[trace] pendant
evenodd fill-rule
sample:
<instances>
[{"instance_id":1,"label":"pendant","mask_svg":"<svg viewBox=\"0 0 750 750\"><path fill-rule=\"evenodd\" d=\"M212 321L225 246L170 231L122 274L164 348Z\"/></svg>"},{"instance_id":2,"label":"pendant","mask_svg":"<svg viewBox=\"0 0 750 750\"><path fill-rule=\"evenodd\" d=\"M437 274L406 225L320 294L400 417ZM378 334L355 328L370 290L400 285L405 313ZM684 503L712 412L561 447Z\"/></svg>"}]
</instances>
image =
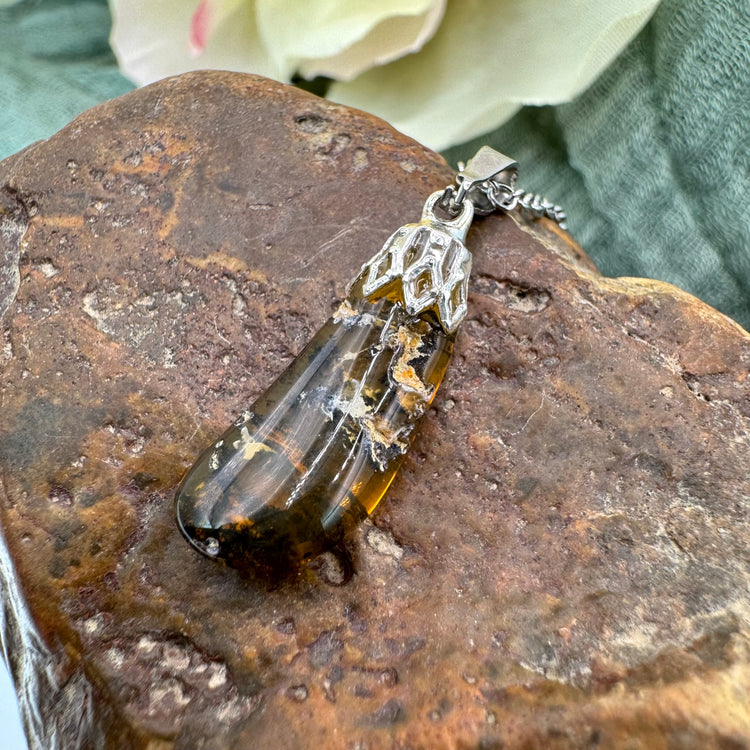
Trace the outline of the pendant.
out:
<instances>
[{"instance_id":1,"label":"pendant","mask_svg":"<svg viewBox=\"0 0 750 750\"><path fill-rule=\"evenodd\" d=\"M176 516L181 531L194 548L205 555L244 570L294 567L311 559L336 544L374 510L395 477L412 440L416 428L436 394L451 357L456 330L466 314L471 256L464 243L476 207L485 214L497 207L490 190L497 192L496 176L514 172L515 162L485 147L459 176L459 190L433 193L426 202L420 222L399 228L352 282L344 301L287 369L214 444L206 449L184 478L176 495Z\"/></svg>"}]
</instances>

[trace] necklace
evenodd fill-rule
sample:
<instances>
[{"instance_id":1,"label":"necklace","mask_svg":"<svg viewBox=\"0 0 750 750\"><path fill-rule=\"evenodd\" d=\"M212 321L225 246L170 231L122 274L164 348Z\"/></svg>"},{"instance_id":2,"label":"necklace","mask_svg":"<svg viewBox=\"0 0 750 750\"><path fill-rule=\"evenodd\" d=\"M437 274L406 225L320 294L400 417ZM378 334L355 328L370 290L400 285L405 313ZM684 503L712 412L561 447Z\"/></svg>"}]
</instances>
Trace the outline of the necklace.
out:
<instances>
[{"instance_id":1,"label":"necklace","mask_svg":"<svg viewBox=\"0 0 750 750\"><path fill-rule=\"evenodd\" d=\"M516 188L518 165L510 158L485 146L456 174L456 183L428 197L419 222L398 228L351 282L345 300L285 371L197 460L181 483L176 496L176 518L183 535L200 553L246 571L270 566L286 568L306 562L336 544L374 510L398 472L418 424L436 394L451 357L456 331L466 315L471 258L464 241L474 216L519 209L535 218L547 216L564 228L565 214L559 206Z\"/></svg>"}]
</instances>

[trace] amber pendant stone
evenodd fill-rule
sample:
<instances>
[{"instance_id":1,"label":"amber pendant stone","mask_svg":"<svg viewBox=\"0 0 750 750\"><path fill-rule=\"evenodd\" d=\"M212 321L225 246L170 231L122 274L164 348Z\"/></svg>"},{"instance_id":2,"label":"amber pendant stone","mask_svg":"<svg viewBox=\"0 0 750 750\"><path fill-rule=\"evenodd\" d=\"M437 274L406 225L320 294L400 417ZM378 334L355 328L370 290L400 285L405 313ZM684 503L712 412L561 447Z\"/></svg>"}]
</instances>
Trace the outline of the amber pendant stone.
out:
<instances>
[{"instance_id":1,"label":"amber pendant stone","mask_svg":"<svg viewBox=\"0 0 750 750\"><path fill-rule=\"evenodd\" d=\"M182 532L198 551L247 571L271 565L277 571L307 561L339 542L346 533L373 511L391 483L409 447L416 425L430 404L447 368L457 327L465 313L471 255L463 244L474 213L468 200L455 217L437 217L434 211L443 191L438 191L427 198L420 222L399 228L354 279L347 298L276 382L202 455L184 479L176 496L177 519Z\"/></svg>"},{"instance_id":2,"label":"amber pendant stone","mask_svg":"<svg viewBox=\"0 0 750 750\"><path fill-rule=\"evenodd\" d=\"M392 481L409 446L416 425L433 398L446 369L453 347L453 335L426 319L409 316L401 305L385 300L357 303L347 298L280 377L198 460L180 485L176 500L178 522L185 536L201 552L239 568L305 562L338 542L345 533L373 511Z\"/></svg>"}]
</instances>

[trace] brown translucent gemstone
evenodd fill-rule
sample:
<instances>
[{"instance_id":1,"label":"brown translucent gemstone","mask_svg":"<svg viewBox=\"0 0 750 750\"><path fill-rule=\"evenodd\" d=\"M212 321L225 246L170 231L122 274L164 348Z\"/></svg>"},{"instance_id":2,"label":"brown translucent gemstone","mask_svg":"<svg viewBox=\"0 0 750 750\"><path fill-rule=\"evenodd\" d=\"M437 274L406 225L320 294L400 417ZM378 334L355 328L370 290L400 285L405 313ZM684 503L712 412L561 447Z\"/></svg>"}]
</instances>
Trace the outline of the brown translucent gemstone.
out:
<instances>
[{"instance_id":1,"label":"brown translucent gemstone","mask_svg":"<svg viewBox=\"0 0 750 750\"><path fill-rule=\"evenodd\" d=\"M453 348L453 337L429 319L409 317L400 305L387 300L369 304L346 300L288 368L222 436L204 452L182 482L176 497L177 522L188 540L203 553L240 568L301 563L337 543L348 530L372 512L390 485L408 448L415 425L428 407L444 374Z\"/></svg>"}]
</instances>

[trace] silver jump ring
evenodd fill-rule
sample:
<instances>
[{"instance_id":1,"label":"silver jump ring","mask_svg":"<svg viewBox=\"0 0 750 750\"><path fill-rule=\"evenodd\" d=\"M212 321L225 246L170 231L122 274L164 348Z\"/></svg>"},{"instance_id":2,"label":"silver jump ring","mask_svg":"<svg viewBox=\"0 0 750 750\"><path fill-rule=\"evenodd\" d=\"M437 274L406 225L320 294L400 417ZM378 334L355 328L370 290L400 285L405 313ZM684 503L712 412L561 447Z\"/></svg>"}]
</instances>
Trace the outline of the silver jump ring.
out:
<instances>
[{"instance_id":1,"label":"silver jump ring","mask_svg":"<svg viewBox=\"0 0 750 750\"><path fill-rule=\"evenodd\" d=\"M511 186L503 183L490 182L488 186L488 195L493 204L498 208L507 211L511 211L515 209L518 204L519 195L517 190L515 192Z\"/></svg>"}]
</instances>

